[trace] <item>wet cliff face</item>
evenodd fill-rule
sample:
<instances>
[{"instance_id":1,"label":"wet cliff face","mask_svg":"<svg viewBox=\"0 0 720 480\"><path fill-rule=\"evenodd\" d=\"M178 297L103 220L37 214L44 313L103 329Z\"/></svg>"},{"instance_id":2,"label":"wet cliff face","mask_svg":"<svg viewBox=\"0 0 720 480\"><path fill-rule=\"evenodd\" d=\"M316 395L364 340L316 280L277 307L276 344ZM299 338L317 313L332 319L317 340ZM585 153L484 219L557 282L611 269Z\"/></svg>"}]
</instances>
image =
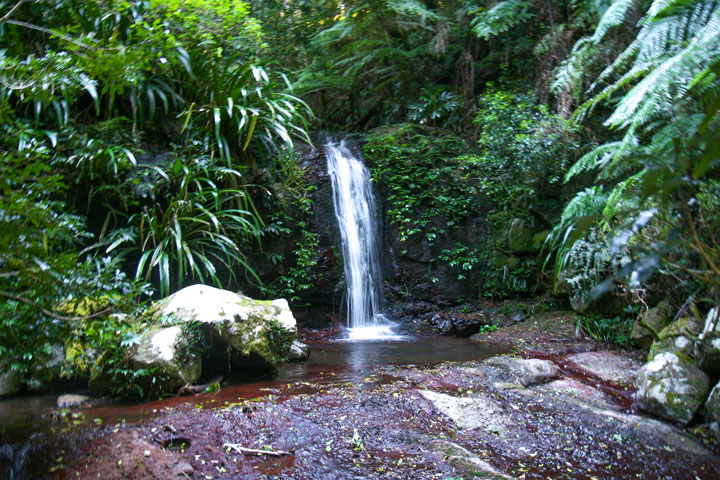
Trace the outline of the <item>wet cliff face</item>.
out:
<instances>
[{"instance_id":1,"label":"wet cliff face","mask_svg":"<svg viewBox=\"0 0 720 480\"><path fill-rule=\"evenodd\" d=\"M333 207L331 182L327 172L326 160L322 148L298 144L296 154L297 164L303 191L298 187L297 182L282 178L274 180L260 179L257 183L270 186L254 200L267 224L274 225L269 233L262 238L261 251L250 257L250 264L265 286L259 286L253 281L242 282L238 287L245 292L260 298L282 296L291 301L293 311L300 325L310 328L326 327L338 321L344 286L340 238Z\"/></svg>"},{"instance_id":2,"label":"wet cliff face","mask_svg":"<svg viewBox=\"0 0 720 480\"><path fill-rule=\"evenodd\" d=\"M495 195L505 195L499 186L488 182L481 169L464 150L468 146L455 138L432 140L436 152L425 153L424 149L404 140L397 145L385 140L381 151L371 151L369 142L356 148L365 153L364 162L372 170L378 211L385 298L389 316L395 319L414 319L423 314L482 300L532 296L548 288L549 284L540 269L539 249L532 237L548 226L544 218L553 214L548 209L533 213L535 205L547 199L536 196L528 200L501 206L487 190L497 187ZM266 284L277 285L294 270L295 279L304 283L304 288L293 291L293 310L302 326L322 327L345 322L345 287L340 233L334 211L331 180L327 172L327 162L323 148L305 146L298 149L298 162L309 200L304 213L283 184L278 182L272 192L275 206L265 211L266 215L273 215L272 208L281 209L289 220L284 231L263 240L263 249L283 261L258 261L253 265ZM313 235L314 242L306 252L311 261L297 269L297 251L304 234ZM398 208L405 208L404 214L398 215Z\"/></svg>"},{"instance_id":3,"label":"wet cliff face","mask_svg":"<svg viewBox=\"0 0 720 480\"><path fill-rule=\"evenodd\" d=\"M376 180L375 189L379 220L378 235L380 239L384 282L384 294L390 316L397 318L408 317L416 313L436 311L440 308L478 299L477 278L481 272L467 272L463 280L458 280L458 268L437 260L445 252L452 250L458 242L468 245L481 245L492 231L486 216L465 218L449 235L430 241L426 234L416 234L406 238L388 213L392 206L388 199L390 195L387 183ZM344 319L345 306L343 297L345 292L341 239L333 205L331 182L327 172L327 162L322 148L307 148L300 151L300 164L305 182L313 187L311 194L311 212L306 221L306 229L317 235L317 245L314 256L315 264L307 270L307 277L312 286L299 294L297 305L309 304L313 307L300 321L308 321L310 325L317 326ZM264 272L269 281L282 270L290 268L293 241L300 235L300 228L295 224L292 234L275 240L276 248L284 248L286 261L273 271ZM430 220L427 230L446 228L448 219L439 214ZM371 160L364 160L370 169L375 166ZM299 314L302 318L306 310L295 307Z\"/></svg>"}]
</instances>

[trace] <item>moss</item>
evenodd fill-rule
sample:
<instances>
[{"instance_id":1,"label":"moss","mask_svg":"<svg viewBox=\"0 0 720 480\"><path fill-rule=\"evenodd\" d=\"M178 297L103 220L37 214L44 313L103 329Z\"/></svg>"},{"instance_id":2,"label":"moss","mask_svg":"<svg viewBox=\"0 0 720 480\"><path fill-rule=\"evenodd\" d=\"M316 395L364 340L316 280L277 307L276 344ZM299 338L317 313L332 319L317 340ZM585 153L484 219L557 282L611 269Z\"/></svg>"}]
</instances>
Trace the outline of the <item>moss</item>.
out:
<instances>
[{"instance_id":1,"label":"moss","mask_svg":"<svg viewBox=\"0 0 720 480\"><path fill-rule=\"evenodd\" d=\"M117 298L107 295L103 295L96 297L85 297L85 298L69 300L62 303L56 307L56 311L61 314L68 316L83 317L94 314L112 305Z\"/></svg>"},{"instance_id":2,"label":"moss","mask_svg":"<svg viewBox=\"0 0 720 480\"><path fill-rule=\"evenodd\" d=\"M685 336L691 338L696 337L700 332L702 328L700 324L691 317L681 317L681 318L665 327L659 334L660 339L663 339L681 336Z\"/></svg>"},{"instance_id":3,"label":"moss","mask_svg":"<svg viewBox=\"0 0 720 480\"><path fill-rule=\"evenodd\" d=\"M257 305L264 306L272 306L273 302L273 300L258 300L247 297L245 297L238 303L242 306L253 306Z\"/></svg>"}]
</instances>

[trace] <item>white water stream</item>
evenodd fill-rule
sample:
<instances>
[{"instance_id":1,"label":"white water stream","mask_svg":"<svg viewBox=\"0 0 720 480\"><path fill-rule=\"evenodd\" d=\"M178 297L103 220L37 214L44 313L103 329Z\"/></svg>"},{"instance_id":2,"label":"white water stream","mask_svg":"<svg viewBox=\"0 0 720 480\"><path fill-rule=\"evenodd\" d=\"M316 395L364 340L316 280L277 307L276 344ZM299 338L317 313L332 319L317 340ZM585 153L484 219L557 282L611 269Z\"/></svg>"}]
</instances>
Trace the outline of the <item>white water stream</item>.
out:
<instances>
[{"instance_id":1,"label":"white water stream","mask_svg":"<svg viewBox=\"0 0 720 480\"><path fill-rule=\"evenodd\" d=\"M394 324L387 319L383 313L382 279L377 224L377 212L368 169L344 142L325 144L329 173L331 177L335 212L340 228L343 250L344 268L347 290L348 339L353 340L388 339L398 339L393 330Z\"/></svg>"}]
</instances>

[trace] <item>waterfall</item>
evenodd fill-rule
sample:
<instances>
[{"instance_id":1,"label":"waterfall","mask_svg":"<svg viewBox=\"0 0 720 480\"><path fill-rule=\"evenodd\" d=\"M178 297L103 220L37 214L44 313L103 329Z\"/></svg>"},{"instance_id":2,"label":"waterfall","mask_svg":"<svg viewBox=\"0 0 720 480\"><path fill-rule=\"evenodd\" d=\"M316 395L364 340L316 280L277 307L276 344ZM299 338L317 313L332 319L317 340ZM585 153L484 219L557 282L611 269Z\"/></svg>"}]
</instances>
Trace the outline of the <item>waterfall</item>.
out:
<instances>
[{"instance_id":1,"label":"waterfall","mask_svg":"<svg viewBox=\"0 0 720 480\"><path fill-rule=\"evenodd\" d=\"M382 278L377 225L377 212L368 169L349 148L344 140L338 143L329 143L325 145L329 174L331 178L335 213L340 228L343 251L344 271L347 288L347 314L350 339L369 339L394 335L391 328L392 324L383 314Z\"/></svg>"}]
</instances>

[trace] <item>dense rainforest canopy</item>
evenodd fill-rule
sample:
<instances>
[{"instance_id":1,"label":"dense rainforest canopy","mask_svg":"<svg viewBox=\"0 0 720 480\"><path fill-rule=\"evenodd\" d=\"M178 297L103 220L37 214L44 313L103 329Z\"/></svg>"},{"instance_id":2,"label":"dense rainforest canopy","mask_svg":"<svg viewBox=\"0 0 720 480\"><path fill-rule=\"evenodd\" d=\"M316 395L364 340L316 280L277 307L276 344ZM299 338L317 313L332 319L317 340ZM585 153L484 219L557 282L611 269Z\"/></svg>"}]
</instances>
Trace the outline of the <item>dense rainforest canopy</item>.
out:
<instances>
[{"instance_id":1,"label":"dense rainforest canopy","mask_svg":"<svg viewBox=\"0 0 720 480\"><path fill-rule=\"evenodd\" d=\"M21 0L0 2L0 326L0 367L38 376L56 344L66 345L63 373L70 378L86 369L88 348L105 352L117 375L136 375L123 367L123 350L138 338L119 313L131 313L150 297L164 296L192 282L250 286L268 296L295 298L309 285L305 271L314 261L315 234L304 229L310 193L295 153L317 130L363 132L401 123L397 135L370 135L366 152L375 157L376 175L390 181L389 214L407 236L443 234L417 208L460 220L481 196L491 198L500 212L519 208L538 212L542 189L558 188L559 203L540 219L545 231L533 239L542 249L540 267L587 303L606 293L620 294L634 312L648 308L648 298L668 297L702 315L718 303L720 282L720 4L713 0L447 0L371 0L360 2L289 0L147 0ZM458 266L459 280L478 263L479 246L459 245L439 259ZM464 187L422 197L423 185L432 186L442 170L466 172ZM292 263L277 279L262 282L252 266L259 260ZM271 237L294 243L292 258L278 258L262 246ZM527 288L501 279L484 293L521 296ZM426 169L401 169L408 140L415 150Z\"/></svg>"}]
</instances>

